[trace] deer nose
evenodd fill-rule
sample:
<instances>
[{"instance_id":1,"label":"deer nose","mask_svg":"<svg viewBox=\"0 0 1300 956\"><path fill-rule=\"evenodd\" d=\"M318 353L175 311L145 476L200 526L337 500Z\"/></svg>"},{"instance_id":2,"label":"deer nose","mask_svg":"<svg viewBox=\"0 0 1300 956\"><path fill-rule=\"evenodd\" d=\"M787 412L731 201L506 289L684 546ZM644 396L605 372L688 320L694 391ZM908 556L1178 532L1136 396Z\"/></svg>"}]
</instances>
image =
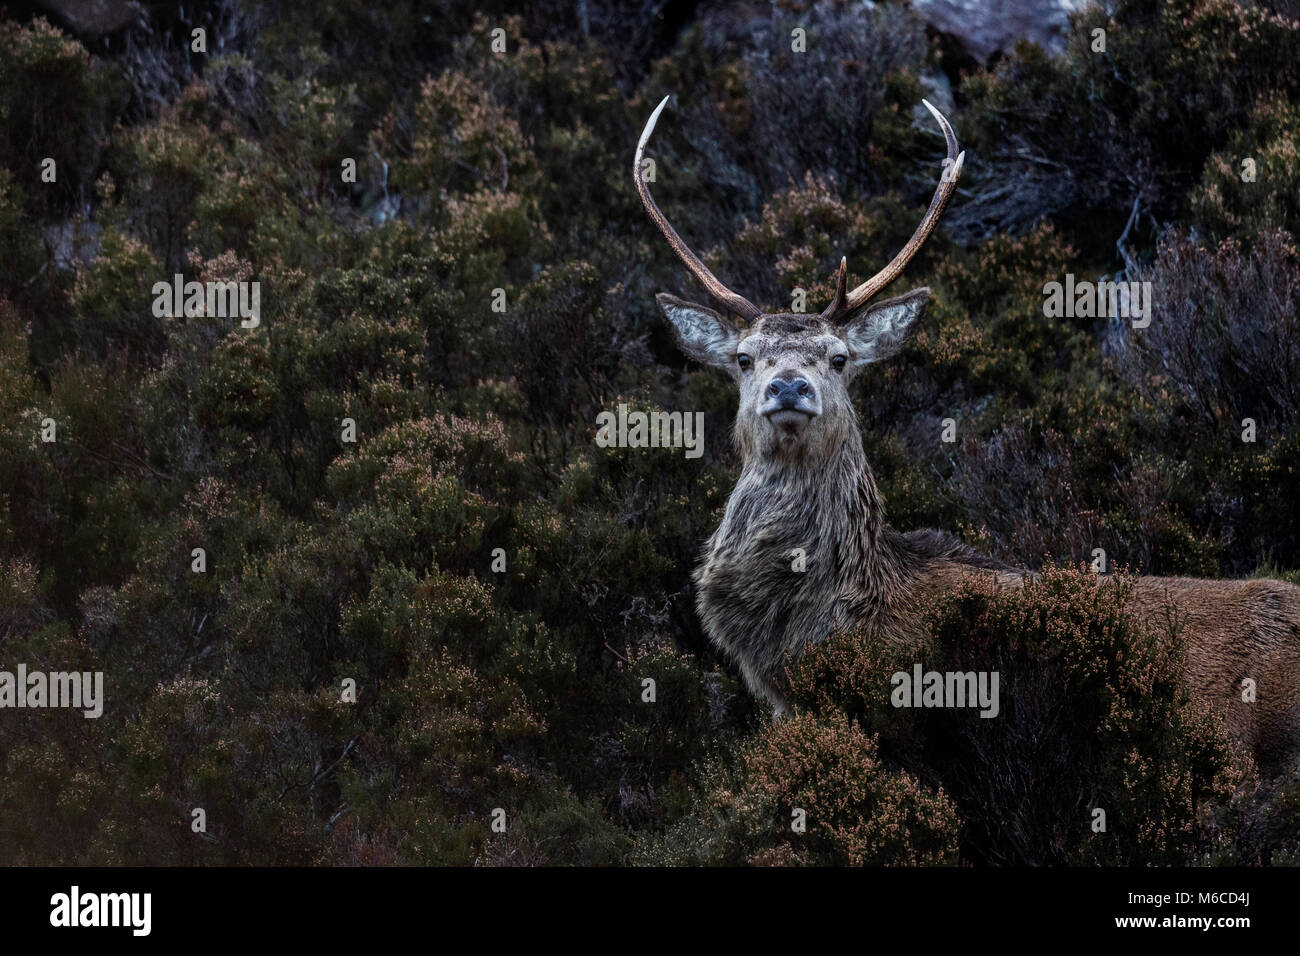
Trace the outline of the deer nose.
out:
<instances>
[{"instance_id":1,"label":"deer nose","mask_svg":"<svg viewBox=\"0 0 1300 956\"><path fill-rule=\"evenodd\" d=\"M778 401L781 408L792 408L797 406L801 399L810 398L813 394L813 387L806 379L800 378L788 379L776 378L768 385L767 392L769 397Z\"/></svg>"}]
</instances>

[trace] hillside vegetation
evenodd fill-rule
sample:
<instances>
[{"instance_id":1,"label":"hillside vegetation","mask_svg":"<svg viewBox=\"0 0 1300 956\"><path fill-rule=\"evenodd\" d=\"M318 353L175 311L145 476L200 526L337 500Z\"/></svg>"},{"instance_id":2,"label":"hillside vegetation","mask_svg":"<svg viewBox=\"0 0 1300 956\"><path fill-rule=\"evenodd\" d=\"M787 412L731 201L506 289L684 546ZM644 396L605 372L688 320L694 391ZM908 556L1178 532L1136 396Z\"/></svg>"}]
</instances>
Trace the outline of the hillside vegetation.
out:
<instances>
[{"instance_id":1,"label":"hillside vegetation","mask_svg":"<svg viewBox=\"0 0 1300 956\"><path fill-rule=\"evenodd\" d=\"M940 46L906 4L689 5L648 26L614 3L528 5L206 0L155 18L152 34L86 44L45 20L10 10L0 21L0 666L105 672L104 716L65 710L0 711L0 864L1279 863L1300 860L1300 782L1264 781L1178 686L1175 645L1123 615L1125 579L1076 569L1104 549L1108 569L1192 576L1290 576L1300 567L1300 24L1263 5L1211 0L1115 0L1076 19L1068 51L1054 58L1027 44L986 71L946 76ZM774 726L701 633L689 576L738 473L729 438L734 388L717 372L687 364L654 306L656 291L705 298L641 210L630 175L635 138L657 101L673 93L653 143L659 205L723 280L766 308L784 308L796 286L821 310L841 255L861 282L909 238L932 195L944 144L919 102L949 82L967 169L946 221L891 291L934 290L924 327L899 360L865 373L854 400L892 526L945 528L1000 559L1046 572L1019 595L972 587L927 609L932 666L997 666L1037 692L1001 720L889 707L887 675L901 666L864 634L841 634L792 669L798 716ZM1124 271L1154 287L1152 324L1044 315L1044 284ZM596 415L619 406L705 412L705 453L597 446ZM260 282L260 320L156 315L154 285L179 273L188 281ZM1094 806L1108 808L1106 833L1091 829Z\"/></svg>"}]
</instances>

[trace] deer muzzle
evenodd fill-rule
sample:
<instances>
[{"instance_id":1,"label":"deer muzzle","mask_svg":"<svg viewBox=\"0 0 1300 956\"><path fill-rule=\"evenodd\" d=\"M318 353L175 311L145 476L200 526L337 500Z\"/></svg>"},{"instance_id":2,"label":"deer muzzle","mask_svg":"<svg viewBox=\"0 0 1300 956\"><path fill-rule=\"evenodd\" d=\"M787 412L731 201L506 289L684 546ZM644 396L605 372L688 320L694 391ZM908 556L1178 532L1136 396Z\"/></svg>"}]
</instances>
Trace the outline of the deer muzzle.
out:
<instances>
[{"instance_id":1,"label":"deer muzzle","mask_svg":"<svg viewBox=\"0 0 1300 956\"><path fill-rule=\"evenodd\" d=\"M777 376L765 388L760 413L776 426L799 428L821 414L821 405L815 388L806 378L792 376Z\"/></svg>"}]
</instances>

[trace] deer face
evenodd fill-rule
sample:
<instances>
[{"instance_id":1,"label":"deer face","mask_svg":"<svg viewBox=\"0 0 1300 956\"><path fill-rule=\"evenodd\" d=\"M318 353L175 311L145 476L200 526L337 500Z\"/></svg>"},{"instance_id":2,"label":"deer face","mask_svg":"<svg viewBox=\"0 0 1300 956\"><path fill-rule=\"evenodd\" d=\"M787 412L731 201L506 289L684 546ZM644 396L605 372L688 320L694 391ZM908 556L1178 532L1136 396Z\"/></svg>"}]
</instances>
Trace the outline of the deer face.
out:
<instances>
[{"instance_id":1,"label":"deer face","mask_svg":"<svg viewBox=\"0 0 1300 956\"><path fill-rule=\"evenodd\" d=\"M965 160L950 124L930 103L923 101L942 129L947 147L945 170L927 212L904 248L882 270L849 292L846 261L841 258L833 302L818 316L786 313L768 314L723 284L681 238L653 200L643 175L644 150L669 97L664 98L649 118L638 143L633 162L634 185L647 213L686 267L728 313L724 314L662 293L656 300L671 323L684 352L698 361L724 369L736 379L741 393L735 433L743 456L782 456L816 461L843 444L846 430L856 427L846 385L864 365L894 356L902 349L929 297L928 288L872 305L868 302L898 276L931 234L955 188Z\"/></svg>"},{"instance_id":2,"label":"deer face","mask_svg":"<svg viewBox=\"0 0 1300 956\"><path fill-rule=\"evenodd\" d=\"M787 313L762 315L745 330L725 321L716 311L661 293L656 300L671 323L682 350L693 359L726 371L737 383L740 393L735 433L742 456L821 459L842 444L848 430L856 427L847 387L851 379L867 364L894 356L903 348L928 300L929 289L918 289L904 296L857 309L838 324L820 316Z\"/></svg>"}]
</instances>

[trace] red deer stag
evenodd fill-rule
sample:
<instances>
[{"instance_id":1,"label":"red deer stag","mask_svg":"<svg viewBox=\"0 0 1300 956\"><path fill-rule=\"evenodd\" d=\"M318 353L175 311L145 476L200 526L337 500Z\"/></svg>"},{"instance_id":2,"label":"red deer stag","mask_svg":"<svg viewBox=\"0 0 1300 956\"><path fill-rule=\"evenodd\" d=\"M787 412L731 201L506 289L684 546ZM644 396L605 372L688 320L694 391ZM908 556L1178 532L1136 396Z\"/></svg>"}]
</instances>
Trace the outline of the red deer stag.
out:
<instances>
[{"instance_id":1,"label":"red deer stag","mask_svg":"<svg viewBox=\"0 0 1300 956\"><path fill-rule=\"evenodd\" d=\"M778 717L786 707L773 683L792 654L827 637L835 624L867 625L883 640L908 645L920 626L915 609L921 592L950 588L965 575L984 572L1016 587L1027 573L1001 564L937 530L900 533L886 526L881 498L866 458L847 387L865 365L899 354L929 301L928 287L872 304L870 300L896 278L933 231L955 188L964 160L951 125L927 102L947 141L945 172L924 217L907 244L882 271L848 292L847 263L841 259L833 301L820 315L765 312L721 283L676 232L652 199L641 170L645 147L666 104L667 96L650 116L635 150L633 181L646 210L681 260L725 313L660 293L656 299L687 356L728 372L741 392L733 439L744 464L721 521L695 574L698 613L712 642L737 665L750 692L772 703ZM1170 603L1185 621L1187 681L1192 693L1212 702L1224 716L1229 730L1252 751L1263 766L1300 770L1300 588L1274 580L1227 581L1144 577L1137 580L1133 602L1139 613L1163 618ZM1257 702L1242 702L1242 678L1256 681ZM792 573L796 555L802 555L802 571Z\"/></svg>"}]
</instances>

